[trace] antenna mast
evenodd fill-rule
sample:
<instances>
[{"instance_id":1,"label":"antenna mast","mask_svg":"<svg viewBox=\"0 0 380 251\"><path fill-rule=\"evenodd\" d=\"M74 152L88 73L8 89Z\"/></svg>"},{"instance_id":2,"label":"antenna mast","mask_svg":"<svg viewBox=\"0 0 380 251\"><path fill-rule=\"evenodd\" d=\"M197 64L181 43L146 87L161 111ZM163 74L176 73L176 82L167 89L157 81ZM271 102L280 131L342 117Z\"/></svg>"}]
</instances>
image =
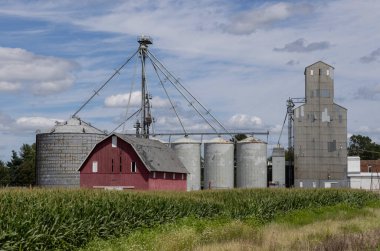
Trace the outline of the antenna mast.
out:
<instances>
[{"instance_id":1,"label":"antenna mast","mask_svg":"<svg viewBox=\"0 0 380 251\"><path fill-rule=\"evenodd\" d=\"M140 45L138 50L140 55L142 69L141 72L141 81L142 79L141 86L141 125L137 122L135 126L136 128L136 135L140 135L140 136L145 138L149 138L149 133L150 126L152 122L152 118L150 108L151 108L150 103L150 99L153 97L147 92L146 81L145 63L148 51L148 45L152 44L152 39L148 36L143 35L138 38L138 42Z\"/></svg>"}]
</instances>

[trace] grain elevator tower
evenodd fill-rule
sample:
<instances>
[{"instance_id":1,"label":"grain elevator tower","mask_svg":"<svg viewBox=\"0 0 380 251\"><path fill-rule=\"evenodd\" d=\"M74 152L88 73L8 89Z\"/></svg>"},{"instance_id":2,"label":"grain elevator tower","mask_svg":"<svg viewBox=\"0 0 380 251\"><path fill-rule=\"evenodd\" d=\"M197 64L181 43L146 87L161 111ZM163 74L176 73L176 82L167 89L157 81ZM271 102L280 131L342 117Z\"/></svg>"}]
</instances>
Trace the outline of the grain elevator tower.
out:
<instances>
[{"instance_id":1,"label":"grain elevator tower","mask_svg":"<svg viewBox=\"0 0 380 251\"><path fill-rule=\"evenodd\" d=\"M347 186L347 109L334 103L334 68L326 63L319 61L305 68L305 93L306 103L294 109L294 165L295 187L301 187L317 188L322 187L343 187Z\"/></svg>"}]
</instances>

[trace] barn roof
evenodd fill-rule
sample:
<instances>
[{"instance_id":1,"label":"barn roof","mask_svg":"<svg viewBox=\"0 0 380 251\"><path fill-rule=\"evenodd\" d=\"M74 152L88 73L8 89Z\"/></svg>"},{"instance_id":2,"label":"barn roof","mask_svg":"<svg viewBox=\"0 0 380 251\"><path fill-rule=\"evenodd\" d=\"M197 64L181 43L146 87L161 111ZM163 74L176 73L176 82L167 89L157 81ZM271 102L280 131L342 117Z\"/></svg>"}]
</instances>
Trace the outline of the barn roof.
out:
<instances>
[{"instance_id":1,"label":"barn roof","mask_svg":"<svg viewBox=\"0 0 380 251\"><path fill-rule=\"evenodd\" d=\"M189 173L186 169L173 150L164 144L156 140L141 138L120 134L115 133L110 135L105 139L99 142L97 145L101 142L112 136L116 136L120 139L131 145L139 157L146 167L150 172L155 171L165 172L184 173ZM92 150L88 156L87 156L85 161L87 160L93 151ZM80 168L84 165L82 164Z\"/></svg>"}]
</instances>

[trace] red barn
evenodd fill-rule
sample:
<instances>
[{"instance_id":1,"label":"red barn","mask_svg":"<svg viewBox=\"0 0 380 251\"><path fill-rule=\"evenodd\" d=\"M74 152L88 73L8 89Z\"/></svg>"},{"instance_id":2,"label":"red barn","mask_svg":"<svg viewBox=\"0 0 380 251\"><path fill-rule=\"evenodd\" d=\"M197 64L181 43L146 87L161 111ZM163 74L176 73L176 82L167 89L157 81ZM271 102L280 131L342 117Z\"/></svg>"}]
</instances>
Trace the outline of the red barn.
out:
<instances>
[{"instance_id":1,"label":"red barn","mask_svg":"<svg viewBox=\"0 0 380 251\"><path fill-rule=\"evenodd\" d=\"M90 188L102 188L152 190L179 190L186 191L186 185L187 171L172 149L159 141L118 134L113 134L98 143L86 158L79 169L80 173L80 186Z\"/></svg>"}]
</instances>

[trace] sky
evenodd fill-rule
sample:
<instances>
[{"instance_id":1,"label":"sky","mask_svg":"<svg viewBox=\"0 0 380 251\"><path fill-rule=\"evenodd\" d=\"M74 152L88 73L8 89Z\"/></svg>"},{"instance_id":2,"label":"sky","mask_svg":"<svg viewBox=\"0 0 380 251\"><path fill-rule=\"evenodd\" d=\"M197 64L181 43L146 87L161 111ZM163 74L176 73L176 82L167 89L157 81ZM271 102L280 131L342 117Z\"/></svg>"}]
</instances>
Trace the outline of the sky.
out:
<instances>
[{"instance_id":1,"label":"sky","mask_svg":"<svg viewBox=\"0 0 380 251\"><path fill-rule=\"evenodd\" d=\"M137 38L142 35L150 36L154 41L149 50L207 110L199 113L208 118L211 113L229 131L269 132L268 145L269 150L279 141L286 146L287 142L286 128L280 138L281 131L286 111L286 101L289 97L296 98L304 97L304 68L320 60L334 67L335 102L348 109L348 137L354 134L369 136L373 141L380 143L380 79L379 75L380 57L380 0L334 0L306 1L204 0L196 1L174 0L105 1L95 0L76 1L72 0L50 1L2 0L0 6L0 160L8 161L12 150L18 151L23 143L34 144L36 132L49 132L56 122L68 120L79 108L138 48ZM140 97L140 59L136 56L76 116L102 130L112 131L138 108ZM155 132L182 131L174 112L177 111L187 130L197 132L210 130L201 117L194 112L169 81L163 78L161 83L152 66L147 63L147 86L152 98L152 112L155 119ZM133 125L139 117L132 117L122 128L127 132L133 132ZM166 98L162 85L166 86L170 100Z\"/></svg>"}]
</instances>

